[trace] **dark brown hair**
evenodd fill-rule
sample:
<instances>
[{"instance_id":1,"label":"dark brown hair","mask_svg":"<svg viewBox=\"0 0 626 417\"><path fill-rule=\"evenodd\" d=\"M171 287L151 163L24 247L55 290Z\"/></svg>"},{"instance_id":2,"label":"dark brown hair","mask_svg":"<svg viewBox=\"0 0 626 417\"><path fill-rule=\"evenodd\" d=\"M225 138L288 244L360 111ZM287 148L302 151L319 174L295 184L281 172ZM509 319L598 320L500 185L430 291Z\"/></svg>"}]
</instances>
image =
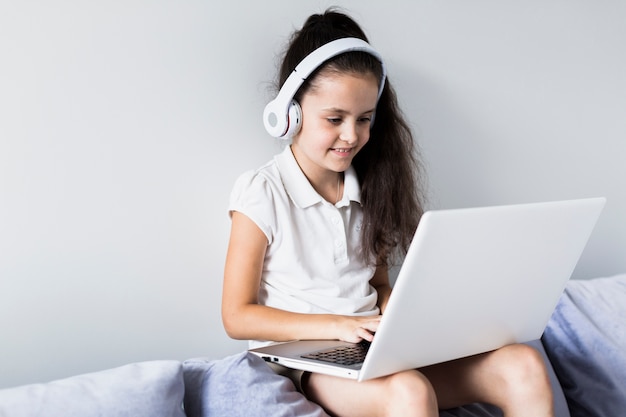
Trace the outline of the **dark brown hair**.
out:
<instances>
[{"instance_id":1,"label":"dark brown hair","mask_svg":"<svg viewBox=\"0 0 626 417\"><path fill-rule=\"evenodd\" d=\"M373 256L379 265L389 265L395 260L394 255L405 255L423 211L422 190L420 182L422 172L412 132L399 108L393 87L388 78L377 106L369 141L354 158L353 165L360 181L363 210L362 249L365 256ZM279 85L282 85L301 60L314 50L333 40L348 37L355 37L368 41L366 35L356 22L345 14L332 8L321 14L310 15L301 29L293 34L280 68ZM379 80L382 76L382 66L376 58L366 52L348 52L332 58L315 71L301 87L296 95L296 99L302 96L315 81L315 76L321 71L350 72L360 74L374 74Z\"/></svg>"}]
</instances>

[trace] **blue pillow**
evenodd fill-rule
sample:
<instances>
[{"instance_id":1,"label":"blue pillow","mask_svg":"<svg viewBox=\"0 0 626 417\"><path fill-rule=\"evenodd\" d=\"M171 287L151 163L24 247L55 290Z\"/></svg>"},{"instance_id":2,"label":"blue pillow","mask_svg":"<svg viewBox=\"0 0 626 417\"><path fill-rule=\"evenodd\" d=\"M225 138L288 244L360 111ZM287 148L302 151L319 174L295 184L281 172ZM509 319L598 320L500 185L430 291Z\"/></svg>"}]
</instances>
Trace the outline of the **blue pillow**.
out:
<instances>
[{"instance_id":1,"label":"blue pillow","mask_svg":"<svg viewBox=\"0 0 626 417\"><path fill-rule=\"evenodd\" d=\"M205 358L189 359L183 363L185 385L186 389L184 404L187 417L290 417L294 416L305 417L329 417L320 406L310 401L298 391L288 378L278 375L268 367L262 359L246 351L236 355L217 360L212 360Z\"/></svg>"},{"instance_id":2,"label":"blue pillow","mask_svg":"<svg viewBox=\"0 0 626 417\"><path fill-rule=\"evenodd\" d=\"M176 361L153 361L132 364L108 370L76 376L43 384L35 384L0 390L0 417L115 417L119 416L184 417L183 404L184 386L181 362Z\"/></svg>"},{"instance_id":3,"label":"blue pillow","mask_svg":"<svg viewBox=\"0 0 626 417\"><path fill-rule=\"evenodd\" d=\"M547 327L542 340L566 395L572 417L613 417L626 410L626 274L589 280L574 280L569 282Z\"/></svg>"}]
</instances>

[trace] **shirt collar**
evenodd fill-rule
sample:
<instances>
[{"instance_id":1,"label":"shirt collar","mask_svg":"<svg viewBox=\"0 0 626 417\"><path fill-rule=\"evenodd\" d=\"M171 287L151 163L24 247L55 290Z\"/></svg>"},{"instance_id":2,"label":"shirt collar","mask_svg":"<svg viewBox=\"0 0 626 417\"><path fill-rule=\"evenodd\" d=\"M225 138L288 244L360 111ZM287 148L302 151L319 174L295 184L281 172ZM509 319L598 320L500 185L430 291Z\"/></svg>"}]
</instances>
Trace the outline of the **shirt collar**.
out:
<instances>
[{"instance_id":1,"label":"shirt collar","mask_svg":"<svg viewBox=\"0 0 626 417\"><path fill-rule=\"evenodd\" d=\"M284 186L292 201L300 208L305 208L316 204L324 200L314 189L300 168L291 150L291 146L287 146L283 152L275 156L275 160ZM354 201L360 204L360 189L357 176L354 169L351 165L344 173L344 191L342 199L335 205L338 207L349 205L350 201Z\"/></svg>"}]
</instances>

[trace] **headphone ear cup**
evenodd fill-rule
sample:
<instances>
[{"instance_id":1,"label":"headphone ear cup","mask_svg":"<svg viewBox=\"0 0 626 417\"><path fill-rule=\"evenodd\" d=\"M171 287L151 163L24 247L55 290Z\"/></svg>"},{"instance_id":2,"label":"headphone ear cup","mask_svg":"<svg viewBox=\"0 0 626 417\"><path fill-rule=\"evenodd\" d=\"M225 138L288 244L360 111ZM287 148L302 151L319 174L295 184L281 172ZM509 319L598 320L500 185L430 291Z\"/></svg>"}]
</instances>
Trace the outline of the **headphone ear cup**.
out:
<instances>
[{"instance_id":1,"label":"headphone ear cup","mask_svg":"<svg viewBox=\"0 0 626 417\"><path fill-rule=\"evenodd\" d=\"M279 138L283 136L287 128L288 124L288 115L281 112L277 110L279 106L277 104L275 99L267 104L264 110L263 117L264 125L267 131L271 136Z\"/></svg>"},{"instance_id":2,"label":"headphone ear cup","mask_svg":"<svg viewBox=\"0 0 626 417\"><path fill-rule=\"evenodd\" d=\"M298 101L292 100L288 110L288 125L286 133L282 137L286 139L290 139L298 133L301 127L302 123L302 111Z\"/></svg>"}]
</instances>

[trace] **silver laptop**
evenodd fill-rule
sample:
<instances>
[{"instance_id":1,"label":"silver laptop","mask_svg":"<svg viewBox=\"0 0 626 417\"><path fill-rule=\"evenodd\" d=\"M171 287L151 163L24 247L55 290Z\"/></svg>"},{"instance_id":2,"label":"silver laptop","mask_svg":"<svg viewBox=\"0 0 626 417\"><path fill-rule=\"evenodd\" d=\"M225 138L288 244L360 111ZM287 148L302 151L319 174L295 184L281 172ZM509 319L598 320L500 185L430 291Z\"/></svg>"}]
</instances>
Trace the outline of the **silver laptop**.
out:
<instances>
[{"instance_id":1,"label":"silver laptop","mask_svg":"<svg viewBox=\"0 0 626 417\"><path fill-rule=\"evenodd\" d=\"M347 343L329 340L295 341L249 350L267 361L298 369L355 379L360 381L485 352L513 343L522 343L540 338L605 204L605 198L586 199L516 205L429 211L424 214L399 273L386 309L371 345ZM353 363L350 354L354 352L366 355L363 360ZM338 346L342 352L337 356L333 353Z\"/></svg>"}]
</instances>

